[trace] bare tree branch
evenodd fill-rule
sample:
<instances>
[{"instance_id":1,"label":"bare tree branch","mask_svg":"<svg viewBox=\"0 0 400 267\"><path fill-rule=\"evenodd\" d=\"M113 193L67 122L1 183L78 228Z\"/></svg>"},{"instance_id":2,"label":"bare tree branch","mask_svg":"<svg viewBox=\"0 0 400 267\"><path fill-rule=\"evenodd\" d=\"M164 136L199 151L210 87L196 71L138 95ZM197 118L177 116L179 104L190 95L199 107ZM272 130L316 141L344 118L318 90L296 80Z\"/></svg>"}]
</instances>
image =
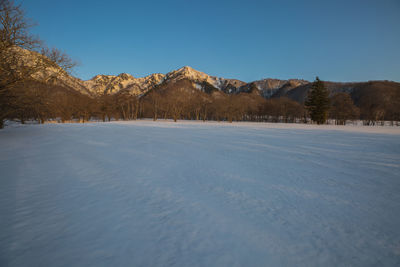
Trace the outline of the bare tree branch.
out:
<instances>
[{"instance_id":1,"label":"bare tree branch","mask_svg":"<svg viewBox=\"0 0 400 267\"><path fill-rule=\"evenodd\" d=\"M75 61L70 58L67 54L56 48L49 48L45 47L43 48L42 48L40 53L44 56L45 56L51 61L56 64L69 74L72 72L73 68L77 66L78 62Z\"/></svg>"}]
</instances>

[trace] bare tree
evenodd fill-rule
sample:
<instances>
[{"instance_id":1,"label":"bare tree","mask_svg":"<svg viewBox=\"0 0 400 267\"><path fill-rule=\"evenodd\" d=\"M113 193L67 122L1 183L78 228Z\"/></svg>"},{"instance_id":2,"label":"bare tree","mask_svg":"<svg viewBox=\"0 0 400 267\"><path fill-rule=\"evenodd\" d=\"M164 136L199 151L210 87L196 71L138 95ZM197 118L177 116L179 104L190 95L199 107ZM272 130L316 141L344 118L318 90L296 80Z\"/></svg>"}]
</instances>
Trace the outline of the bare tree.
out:
<instances>
[{"instance_id":1,"label":"bare tree","mask_svg":"<svg viewBox=\"0 0 400 267\"><path fill-rule=\"evenodd\" d=\"M13 93L10 91L15 84L27 77L29 77L32 72L37 66L37 62L32 62L30 67L18 67L21 61L18 47L22 48L31 49L38 47L40 43L39 39L30 34L29 29L34 25L25 18L25 14L20 5L16 5L13 1L5 0L0 0L0 128L3 128L5 119L11 114L13 105L11 101L16 101L13 97Z\"/></svg>"},{"instance_id":2,"label":"bare tree","mask_svg":"<svg viewBox=\"0 0 400 267\"><path fill-rule=\"evenodd\" d=\"M159 113L161 98L160 94L153 89L148 93L147 98L150 110L151 110L153 119L155 121L157 120Z\"/></svg>"},{"instance_id":3,"label":"bare tree","mask_svg":"<svg viewBox=\"0 0 400 267\"><path fill-rule=\"evenodd\" d=\"M71 74L72 70L78 65L78 62L72 59L64 52L54 47L50 49L50 48L45 47L41 49L41 54L51 61L53 63L60 67L69 74Z\"/></svg>"},{"instance_id":4,"label":"bare tree","mask_svg":"<svg viewBox=\"0 0 400 267\"><path fill-rule=\"evenodd\" d=\"M31 50L38 47L41 43L38 38L29 33L29 29L35 25L27 19L23 10L20 5L16 5L14 1L4 0L0 0L0 51L4 51L11 47L16 46Z\"/></svg>"},{"instance_id":5,"label":"bare tree","mask_svg":"<svg viewBox=\"0 0 400 267\"><path fill-rule=\"evenodd\" d=\"M34 25L30 20L25 17L24 11L20 5L11 0L0 0L0 128L4 127L4 120L18 114L22 122L28 114L22 114L22 112L28 112L29 106L33 107L42 102L48 97L48 90L43 89L47 86L35 84L35 78L38 74L43 73L50 67L55 70L54 77L59 72L65 72L69 73L76 64L69 56L55 48L51 49L42 49L42 55L34 51L39 49L42 43L37 36L30 34L30 30ZM39 119L42 123L44 116L41 108ZM41 88L31 88L33 84Z\"/></svg>"},{"instance_id":6,"label":"bare tree","mask_svg":"<svg viewBox=\"0 0 400 267\"><path fill-rule=\"evenodd\" d=\"M208 118L210 109L211 109L212 102L211 97L210 97L207 95L203 95L200 100L200 115L204 123Z\"/></svg>"},{"instance_id":7,"label":"bare tree","mask_svg":"<svg viewBox=\"0 0 400 267\"><path fill-rule=\"evenodd\" d=\"M359 109L354 105L353 101L348 93L340 92L341 93L337 93L331 97L331 102L330 117L335 120L335 124L340 125L344 125L346 124L346 120L350 120L357 119L359 116Z\"/></svg>"},{"instance_id":8,"label":"bare tree","mask_svg":"<svg viewBox=\"0 0 400 267\"><path fill-rule=\"evenodd\" d=\"M180 119L181 118L183 111L185 108L186 104L185 100L187 99L187 94L185 94L185 91L181 90L174 89L169 93L168 98L168 102L170 106L170 112L175 123L178 119Z\"/></svg>"}]
</instances>

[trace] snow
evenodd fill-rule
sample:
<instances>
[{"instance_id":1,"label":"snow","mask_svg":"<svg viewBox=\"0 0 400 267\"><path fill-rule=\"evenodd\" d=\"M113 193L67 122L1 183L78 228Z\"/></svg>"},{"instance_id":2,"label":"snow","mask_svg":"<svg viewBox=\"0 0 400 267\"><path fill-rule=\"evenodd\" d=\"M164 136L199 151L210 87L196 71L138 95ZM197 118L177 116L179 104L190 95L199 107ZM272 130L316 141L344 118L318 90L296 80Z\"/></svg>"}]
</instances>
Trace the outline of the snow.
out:
<instances>
[{"instance_id":1,"label":"snow","mask_svg":"<svg viewBox=\"0 0 400 267\"><path fill-rule=\"evenodd\" d=\"M201 84L195 83L194 82L194 87L199 90L202 90L203 88Z\"/></svg>"},{"instance_id":2,"label":"snow","mask_svg":"<svg viewBox=\"0 0 400 267\"><path fill-rule=\"evenodd\" d=\"M0 131L0 266L373 266L394 266L400 264L400 135L399 127L348 127L284 124L164 122L138 121L128 122L73 124L14 125Z\"/></svg>"}]
</instances>

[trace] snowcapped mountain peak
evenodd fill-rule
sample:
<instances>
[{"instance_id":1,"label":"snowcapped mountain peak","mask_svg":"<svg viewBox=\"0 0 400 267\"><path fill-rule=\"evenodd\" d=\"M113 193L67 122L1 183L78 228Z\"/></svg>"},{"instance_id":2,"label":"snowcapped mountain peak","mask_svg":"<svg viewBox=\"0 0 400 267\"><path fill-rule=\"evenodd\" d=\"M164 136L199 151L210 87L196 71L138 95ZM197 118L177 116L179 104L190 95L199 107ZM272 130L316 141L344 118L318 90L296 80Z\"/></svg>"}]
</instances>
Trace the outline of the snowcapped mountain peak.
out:
<instances>
[{"instance_id":1,"label":"snowcapped mountain peak","mask_svg":"<svg viewBox=\"0 0 400 267\"><path fill-rule=\"evenodd\" d=\"M193 68L189 66L184 66L182 67L177 70L176 71L180 73L201 73L205 74L204 73L194 69L195 68Z\"/></svg>"},{"instance_id":2,"label":"snowcapped mountain peak","mask_svg":"<svg viewBox=\"0 0 400 267\"><path fill-rule=\"evenodd\" d=\"M91 79L83 82L86 87L91 93L95 95L110 94L118 93L122 90L127 90L130 94L135 95L140 95L154 87L156 85L163 81L165 75L156 73L140 78L136 78L130 74L126 73L122 73L116 76L114 75L97 75Z\"/></svg>"},{"instance_id":3,"label":"snowcapped mountain peak","mask_svg":"<svg viewBox=\"0 0 400 267\"><path fill-rule=\"evenodd\" d=\"M166 74L165 80L172 81L176 81L184 79L190 80L194 83L195 87L201 90L205 90L205 86L207 87L211 86L219 90L230 93L234 91L238 88L246 83L238 80L221 78L222 77L211 76L203 72L196 70L189 66L185 66L177 70L172 71Z\"/></svg>"},{"instance_id":4,"label":"snowcapped mountain peak","mask_svg":"<svg viewBox=\"0 0 400 267\"><path fill-rule=\"evenodd\" d=\"M179 69L168 73L166 76L171 79L177 79L177 80L185 78L197 80L204 80L211 76L196 70L189 66L185 66Z\"/></svg>"},{"instance_id":5,"label":"snowcapped mountain peak","mask_svg":"<svg viewBox=\"0 0 400 267\"><path fill-rule=\"evenodd\" d=\"M131 75L127 73L122 73L117 76L124 80L128 80L135 79L134 76Z\"/></svg>"},{"instance_id":6,"label":"snowcapped mountain peak","mask_svg":"<svg viewBox=\"0 0 400 267\"><path fill-rule=\"evenodd\" d=\"M267 78L265 79L259 80L252 82L259 90L264 97L268 98L275 94L280 90L284 90L285 92L292 89L302 85L308 84L309 82L304 80L296 79L283 80L271 78Z\"/></svg>"},{"instance_id":7,"label":"snowcapped mountain peak","mask_svg":"<svg viewBox=\"0 0 400 267\"><path fill-rule=\"evenodd\" d=\"M108 75L100 74L95 76L91 79L89 80L101 80L114 78L117 76L113 75Z\"/></svg>"},{"instance_id":8,"label":"snowcapped mountain peak","mask_svg":"<svg viewBox=\"0 0 400 267\"><path fill-rule=\"evenodd\" d=\"M177 70L179 71L195 71L192 67L188 66L184 66L181 68Z\"/></svg>"}]
</instances>

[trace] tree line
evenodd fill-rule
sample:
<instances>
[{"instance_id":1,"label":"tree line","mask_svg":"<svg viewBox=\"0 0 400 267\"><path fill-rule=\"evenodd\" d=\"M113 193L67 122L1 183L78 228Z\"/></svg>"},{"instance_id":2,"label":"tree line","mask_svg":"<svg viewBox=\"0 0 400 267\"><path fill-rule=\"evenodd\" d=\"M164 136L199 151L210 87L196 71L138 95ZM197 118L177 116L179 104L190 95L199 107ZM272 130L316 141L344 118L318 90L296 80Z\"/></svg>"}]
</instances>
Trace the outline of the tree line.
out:
<instances>
[{"instance_id":1,"label":"tree line","mask_svg":"<svg viewBox=\"0 0 400 267\"><path fill-rule=\"evenodd\" d=\"M220 91L206 93L195 88L190 80L182 80L172 84L161 85L152 89L142 96L131 95L128 91L121 91L115 94L106 94L96 97L91 97L70 89L54 84L31 80L16 83L10 91L7 115L8 119L17 120L23 123L28 120L35 120L42 124L47 121L68 122L74 121L83 123L93 120L107 121L114 120L134 120L144 118L150 118L155 121L160 119L205 121L209 120L230 122L237 121L302 123L314 122L320 124L324 123L329 119L334 120L336 124L344 124L350 120L357 120L363 117L368 121L376 121L375 113L370 111L370 105L366 107L367 111L360 107L356 107L349 93L339 93L329 96L325 90L325 97L315 97L317 87L323 85L322 81L317 80L310 91L308 98L304 104L295 101L285 97L266 99L255 92L234 94L226 94ZM395 117L389 117L395 121L399 120L398 113Z\"/></svg>"},{"instance_id":2,"label":"tree line","mask_svg":"<svg viewBox=\"0 0 400 267\"><path fill-rule=\"evenodd\" d=\"M254 92L250 93L228 94L218 91L206 93L192 86L191 81L185 80L172 84L164 85L154 88L141 96L132 95L127 91L121 91L115 94L106 94L96 97L92 97L50 82L41 82L33 80L23 80L14 83L11 90L7 90L7 102L2 107L6 112L5 119L17 120L23 123L28 120L35 120L41 123L48 121L69 122L73 121L84 122L95 120L107 121L114 120L134 120L144 118L159 119L184 120L241 121L300 123L307 123L311 120L319 124L325 123L327 119L332 119L337 124L344 124L348 121L362 119L368 124L383 120L399 121L399 112L390 112L391 108L377 102L371 107L371 101L376 99L368 97L361 101L361 106L357 107L348 93L337 93L323 98L323 105L313 104L311 98L313 90L310 90L309 99L303 104L285 97L266 99Z\"/></svg>"}]
</instances>

